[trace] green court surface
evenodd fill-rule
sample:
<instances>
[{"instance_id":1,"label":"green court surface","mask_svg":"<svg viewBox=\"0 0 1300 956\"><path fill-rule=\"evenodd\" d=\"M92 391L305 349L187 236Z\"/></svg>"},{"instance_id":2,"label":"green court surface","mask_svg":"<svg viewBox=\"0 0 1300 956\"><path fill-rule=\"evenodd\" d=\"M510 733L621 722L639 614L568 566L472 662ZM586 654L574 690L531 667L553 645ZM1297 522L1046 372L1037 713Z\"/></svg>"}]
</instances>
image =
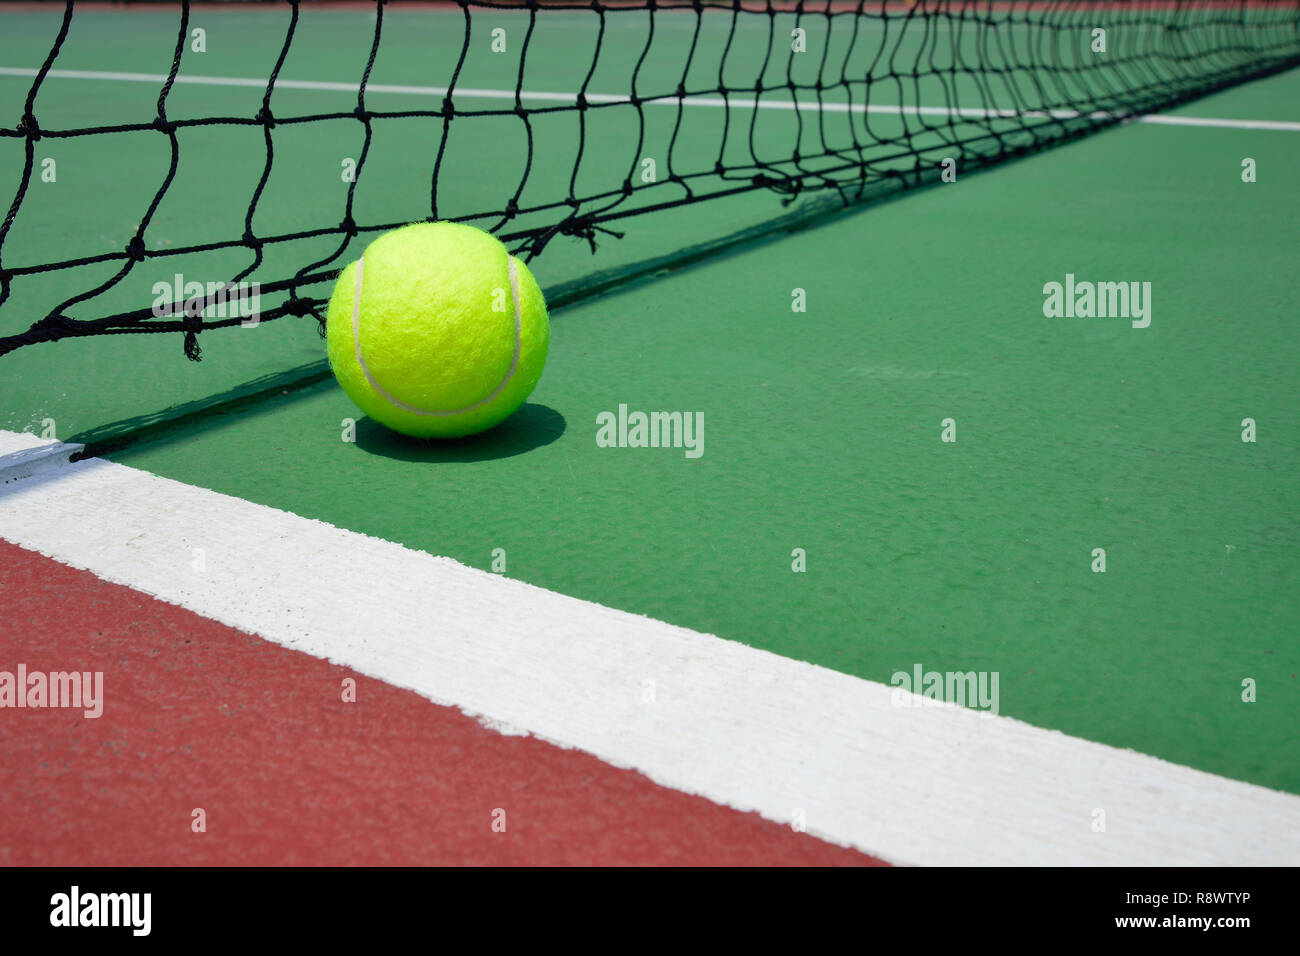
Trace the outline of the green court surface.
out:
<instances>
[{"instance_id":1,"label":"green court surface","mask_svg":"<svg viewBox=\"0 0 1300 956\"><path fill-rule=\"evenodd\" d=\"M1300 131L1134 123L762 242L554 312L549 367L526 407L498 429L470 440L432 445L401 438L362 418L353 444L341 439L356 409L331 380L212 417L111 455L115 461L486 568L504 548L510 577L880 682L899 670L998 671L1002 715L1268 787L1300 793L1300 601L1300 498L1295 273ZM313 320L289 318L258 328L205 332L203 363L186 363L176 335L84 339L26 348L0 359L0 426L22 431L54 418L61 438L213 395L324 356ZM122 138L120 153L101 143L84 179L74 173L90 141L53 141L68 186L31 196L21 249L34 260L68 239L67 203L85 203L88 234L120 249L157 183L121 172L134 163L165 173L168 155ZM766 193L627 220L627 239L604 238L596 258L575 238L532 263L543 288L757 223L781 211ZM263 209L277 229L338 222L344 195L338 157L351 155L323 123L286 132ZM246 153L195 130L163 219L237 236L247 207L214 206L205 186L238 176L245 203L263 168L260 127ZM1082 280L1151 282L1151 326L1135 329L1126 318L1045 318L1043 286L1070 274ZM357 76L370 35L364 13L315 18L282 75L321 80ZM166 16L140 13L120 35L88 31L69 54L77 69L167 72ZM620 409L703 413L703 450L599 447L597 416ZM426 134L414 128L372 147L392 174L367 180L367 218L427 215L427 166L399 161ZM47 111L69 128L103 122L109 99L137 122L158 93L151 85L49 79ZM1296 120L1300 73L1293 71L1202 98L1172 115L1245 120ZM421 37L411 13L373 76L377 83L442 83L411 50L427 42L459 48L460 29ZM178 85L170 115L251 115L260 90ZM0 66L35 66L51 17L7 15ZM282 35L271 31L204 72L265 78ZM628 175L625 117L592 141L592 175ZM505 140L476 177L468 167L450 178L484 192L449 202L492 202L490 174L515 160ZM529 64L534 88L572 89L574 60ZM283 112L335 108L346 93L286 91ZM0 102L12 117L31 80L0 76ZM592 88L625 89L631 64L614 59ZM158 276L110 292L108 308L127 308ZM471 62L465 82L499 88L492 63ZM311 57L312 40L348 47L348 62ZM210 49L221 37L252 13L231 14L209 33ZM1258 162L1258 182L1240 181L1244 157ZM544 193L561 171L557 163L534 181ZM1257 682L1258 702L1242 704L1244 680ZM1258 441L1242 442L1243 418L1256 422ZM94 194L121 189L120 202L90 203ZM795 549L806 551L807 572L792 572ZM806 291L806 312L791 310L794 289ZM1106 573L1092 571L1096 548L1106 549ZM946 419L955 421L956 442L941 440ZM244 262L238 249L212 268ZM688 136L708 133L699 114Z\"/></svg>"}]
</instances>

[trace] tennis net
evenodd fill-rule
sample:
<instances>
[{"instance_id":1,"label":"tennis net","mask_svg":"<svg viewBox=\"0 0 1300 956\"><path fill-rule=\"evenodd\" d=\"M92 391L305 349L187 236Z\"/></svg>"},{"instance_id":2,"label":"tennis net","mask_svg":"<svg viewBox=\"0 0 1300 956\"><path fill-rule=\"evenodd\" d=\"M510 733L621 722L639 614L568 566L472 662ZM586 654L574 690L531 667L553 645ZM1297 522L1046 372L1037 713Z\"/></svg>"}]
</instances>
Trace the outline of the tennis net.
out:
<instances>
[{"instance_id":1,"label":"tennis net","mask_svg":"<svg viewBox=\"0 0 1300 956\"><path fill-rule=\"evenodd\" d=\"M277 15L251 28L272 54L264 77L207 75L194 51L194 14L187 2L175 10L165 72L115 75L70 69L64 50L79 18L71 1L51 25L50 46L40 65L0 68L0 83L23 83L18 122L0 129L0 157L15 190L0 228L0 344L0 356L24 345L95 334L180 333L189 358L198 359L200 332L247 321L223 310L231 291L259 278L261 322L292 314L322 320L327 285L368 238L407 222L438 218L470 223L493 232L526 261L543 254L559 237L575 237L591 247L636 228L637 216L748 193L771 195L773 217L818 195L817 210L840 207L1038 150L1300 62L1300 4L1239 0L1136 0L1129 2L994 0L777 4L770 2L510 3L458 0L438 7L377 3L345 48L331 47L332 77L294 75L306 11L295 2L266 6ZM131 177L134 226L111 249L78 226L84 207L52 211L32 199L42 175L42 145L51 141L115 143L151 171ZM193 222L160 213L215 131L252 172L205 183L224 215ZM50 87L77 79L108 89L145 88L150 102L123 95L96 125L61 125L42 110ZM277 203L326 143L345 143L343 188ZM181 113L177 93L194 86L256 95L256 109ZM201 260L215 283L144 305L139 292ZM26 242L26 236L54 228L65 236L55 246ZM44 281L43 294L19 295L25 285Z\"/></svg>"}]
</instances>

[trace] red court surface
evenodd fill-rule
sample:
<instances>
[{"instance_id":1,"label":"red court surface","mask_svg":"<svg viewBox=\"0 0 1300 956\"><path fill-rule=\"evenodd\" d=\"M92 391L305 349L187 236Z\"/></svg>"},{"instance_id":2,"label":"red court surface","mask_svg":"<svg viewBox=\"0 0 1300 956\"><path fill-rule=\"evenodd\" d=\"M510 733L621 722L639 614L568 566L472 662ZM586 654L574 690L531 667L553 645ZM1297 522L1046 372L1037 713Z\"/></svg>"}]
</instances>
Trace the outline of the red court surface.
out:
<instances>
[{"instance_id":1,"label":"red court surface","mask_svg":"<svg viewBox=\"0 0 1300 956\"><path fill-rule=\"evenodd\" d=\"M29 671L104 671L104 715L92 720L78 710L14 709L0 725L0 864L11 865L468 864L557 865L868 865L880 862L763 819L656 785L642 775L528 736L503 735L452 708L240 632L0 540L0 586L6 610L0 629L7 667L24 663ZM206 833L191 832L194 809L206 811ZM344 680L356 679L356 703L342 702ZM499 810L504 810L505 832L492 831Z\"/></svg>"}]
</instances>

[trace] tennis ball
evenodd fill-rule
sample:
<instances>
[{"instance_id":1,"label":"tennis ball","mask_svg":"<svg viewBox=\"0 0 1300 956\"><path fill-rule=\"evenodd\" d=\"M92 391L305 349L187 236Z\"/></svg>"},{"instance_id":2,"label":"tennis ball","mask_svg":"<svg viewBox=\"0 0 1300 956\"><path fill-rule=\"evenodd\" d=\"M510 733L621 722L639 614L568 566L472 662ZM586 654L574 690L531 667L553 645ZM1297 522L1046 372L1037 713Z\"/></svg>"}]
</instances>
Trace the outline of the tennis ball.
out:
<instances>
[{"instance_id":1,"label":"tennis ball","mask_svg":"<svg viewBox=\"0 0 1300 956\"><path fill-rule=\"evenodd\" d=\"M438 222L407 225L378 237L339 276L328 306L326 329L328 360L341 387L364 413L393 430L416 437L458 437L478 433L497 424L517 409L539 381L547 354L549 327L544 298L531 272L494 237L466 224Z\"/></svg>"}]
</instances>

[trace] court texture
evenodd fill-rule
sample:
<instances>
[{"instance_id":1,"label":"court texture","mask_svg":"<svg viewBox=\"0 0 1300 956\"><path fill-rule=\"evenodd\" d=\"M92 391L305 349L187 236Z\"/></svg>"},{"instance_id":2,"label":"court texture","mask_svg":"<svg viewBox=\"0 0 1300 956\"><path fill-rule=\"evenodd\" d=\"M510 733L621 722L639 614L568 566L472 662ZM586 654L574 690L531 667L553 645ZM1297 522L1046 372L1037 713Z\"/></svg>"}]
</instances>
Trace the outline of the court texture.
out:
<instances>
[{"instance_id":1,"label":"court texture","mask_svg":"<svg viewBox=\"0 0 1300 956\"><path fill-rule=\"evenodd\" d=\"M1293 865L1300 863L1300 346L1295 297L1300 181L1300 9L1295 3L1222 2L466 3L0 4L0 864L352 864ZM535 274L551 306L549 363L528 403L496 429L454 442L409 440L364 416L331 377L321 326L334 277L384 231L424 219L464 221L497 235Z\"/></svg>"}]
</instances>

